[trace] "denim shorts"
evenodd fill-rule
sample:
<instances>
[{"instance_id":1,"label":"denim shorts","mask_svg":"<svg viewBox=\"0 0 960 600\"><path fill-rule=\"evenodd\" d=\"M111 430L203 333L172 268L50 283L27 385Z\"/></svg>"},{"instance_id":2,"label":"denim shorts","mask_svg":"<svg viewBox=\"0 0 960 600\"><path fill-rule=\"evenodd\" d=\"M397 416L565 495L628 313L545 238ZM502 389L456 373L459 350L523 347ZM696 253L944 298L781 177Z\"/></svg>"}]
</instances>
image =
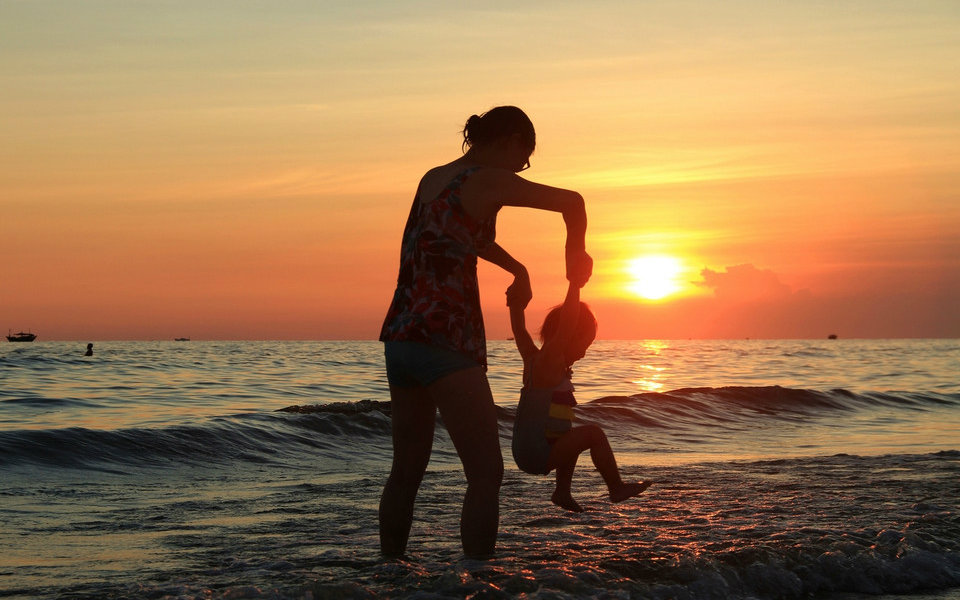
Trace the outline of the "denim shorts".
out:
<instances>
[{"instance_id":1,"label":"denim shorts","mask_svg":"<svg viewBox=\"0 0 960 600\"><path fill-rule=\"evenodd\" d=\"M467 356L458 352L418 342L404 341L386 341L384 349L388 384L398 387L426 387L445 376L457 371L479 366L479 363Z\"/></svg>"}]
</instances>

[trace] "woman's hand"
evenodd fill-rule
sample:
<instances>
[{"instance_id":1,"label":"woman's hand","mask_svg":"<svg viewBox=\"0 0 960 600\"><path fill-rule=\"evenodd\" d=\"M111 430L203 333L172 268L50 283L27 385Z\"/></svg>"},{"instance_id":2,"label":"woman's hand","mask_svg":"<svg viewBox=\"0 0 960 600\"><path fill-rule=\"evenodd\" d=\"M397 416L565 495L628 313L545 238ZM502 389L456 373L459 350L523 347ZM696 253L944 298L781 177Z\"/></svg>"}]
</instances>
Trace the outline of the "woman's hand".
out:
<instances>
[{"instance_id":1,"label":"woman's hand","mask_svg":"<svg viewBox=\"0 0 960 600\"><path fill-rule=\"evenodd\" d=\"M593 263L592 257L583 249L572 249L568 248L566 251L566 276L568 281L580 287L585 285L592 275Z\"/></svg>"},{"instance_id":2,"label":"woman's hand","mask_svg":"<svg viewBox=\"0 0 960 600\"><path fill-rule=\"evenodd\" d=\"M511 307L516 307L524 310L532 298L532 291L529 277L527 272L524 270L515 275L514 282L506 289L506 295L507 305Z\"/></svg>"}]
</instances>

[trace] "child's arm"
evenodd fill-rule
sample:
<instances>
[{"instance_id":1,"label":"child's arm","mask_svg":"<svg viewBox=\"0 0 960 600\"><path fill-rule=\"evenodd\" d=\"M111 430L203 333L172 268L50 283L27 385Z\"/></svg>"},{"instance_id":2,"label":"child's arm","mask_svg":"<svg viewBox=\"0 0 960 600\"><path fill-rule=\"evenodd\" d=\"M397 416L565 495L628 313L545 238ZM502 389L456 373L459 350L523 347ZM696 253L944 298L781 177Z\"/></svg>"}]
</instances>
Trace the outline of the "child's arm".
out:
<instances>
[{"instance_id":1,"label":"child's arm","mask_svg":"<svg viewBox=\"0 0 960 600\"><path fill-rule=\"evenodd\" d=\"M532 296L529 277L525 267L494 242L488 246L480 253L480 257L514 274L515 278L513 283L508 288L506 292L514 338L521 355L525 361L535 355L538 349L526 329L524 311Z\"/></svg>"},{"instance_id":2,"label":"child's arm","mask_svg":"<svg viewBox=\"0 0 960 600\"><path fill-rule=\"evenodd\" d=\"M580 311L580 286L575 282L569 282L568 291L560 311L559 323L555 334L545 342L541 350L550 356L560 356L572 339L576 332Z\"/></svg>"},{"instance_id":3,"label":"child's arm","mask_svg":"<svg viewBox=\"0 0 960 600\"><path fill-rule=\"evenodd\" d=\"M528 332L525 325L525 315L524 310L526 303L511 299L508 294L508 302L512 332L517 347L525 363L529 362L537 353L538 349L532 338Z\"/></svg>"}]
</instances>

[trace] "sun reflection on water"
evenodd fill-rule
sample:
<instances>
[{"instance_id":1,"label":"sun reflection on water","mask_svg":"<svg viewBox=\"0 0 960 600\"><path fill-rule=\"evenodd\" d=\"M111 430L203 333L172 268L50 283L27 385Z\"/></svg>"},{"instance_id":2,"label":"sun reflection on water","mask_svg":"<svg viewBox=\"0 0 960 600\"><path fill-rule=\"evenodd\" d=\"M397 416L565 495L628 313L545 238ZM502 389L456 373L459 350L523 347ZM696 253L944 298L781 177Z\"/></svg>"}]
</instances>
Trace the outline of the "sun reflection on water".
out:
<instances>
[{"instance_id":1,"label":"sun reflection on water","mask_svg":"<svg viewBox=\"0 0 960 600\"><path fill-rule=\"evenodd\" d=\"M644 362L638 365L640 376L630 382L638 387L640 392L660 392L664 390L666 384L664 382L669 375L668 366L662 360L661 355L664 350L669 347L669 343L662 340L644 340L639 342Z\"/></svg>"}]
</instances>

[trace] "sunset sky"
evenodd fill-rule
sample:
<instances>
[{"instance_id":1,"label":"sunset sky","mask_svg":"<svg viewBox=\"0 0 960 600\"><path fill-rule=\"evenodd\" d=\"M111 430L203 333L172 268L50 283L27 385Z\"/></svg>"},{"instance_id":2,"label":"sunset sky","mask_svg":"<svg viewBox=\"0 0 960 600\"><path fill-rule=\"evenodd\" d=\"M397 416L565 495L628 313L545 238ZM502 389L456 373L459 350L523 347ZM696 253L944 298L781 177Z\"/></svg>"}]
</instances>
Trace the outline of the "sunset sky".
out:
<instances>
[{"instance_id":1,"label":"sunset sky","mask_svg":"<svg viewBox=\"0 0 960 600\"><path fill-rule=\"evenodd\" d=\"M400 234L422 172L458 157L466 117L504 103L523 107L537 127L538 146L525 178L580 191L586 198L595 275L582 294L598 313L601 338L741 338L960 337L960 2L934 1L512 2L107 1L0 0L0 257L0 328L34 330L44 340L174 339L376 339L396 280ZM559 214L507 208L498 219L498 242L529 267L533 281L532 323L563 298L563 226ZM485 264L479 271L489 338L509 335L503 292L511 279ZM637 295L661 278L659 300Z\"/></svg>"}]
</instances>

